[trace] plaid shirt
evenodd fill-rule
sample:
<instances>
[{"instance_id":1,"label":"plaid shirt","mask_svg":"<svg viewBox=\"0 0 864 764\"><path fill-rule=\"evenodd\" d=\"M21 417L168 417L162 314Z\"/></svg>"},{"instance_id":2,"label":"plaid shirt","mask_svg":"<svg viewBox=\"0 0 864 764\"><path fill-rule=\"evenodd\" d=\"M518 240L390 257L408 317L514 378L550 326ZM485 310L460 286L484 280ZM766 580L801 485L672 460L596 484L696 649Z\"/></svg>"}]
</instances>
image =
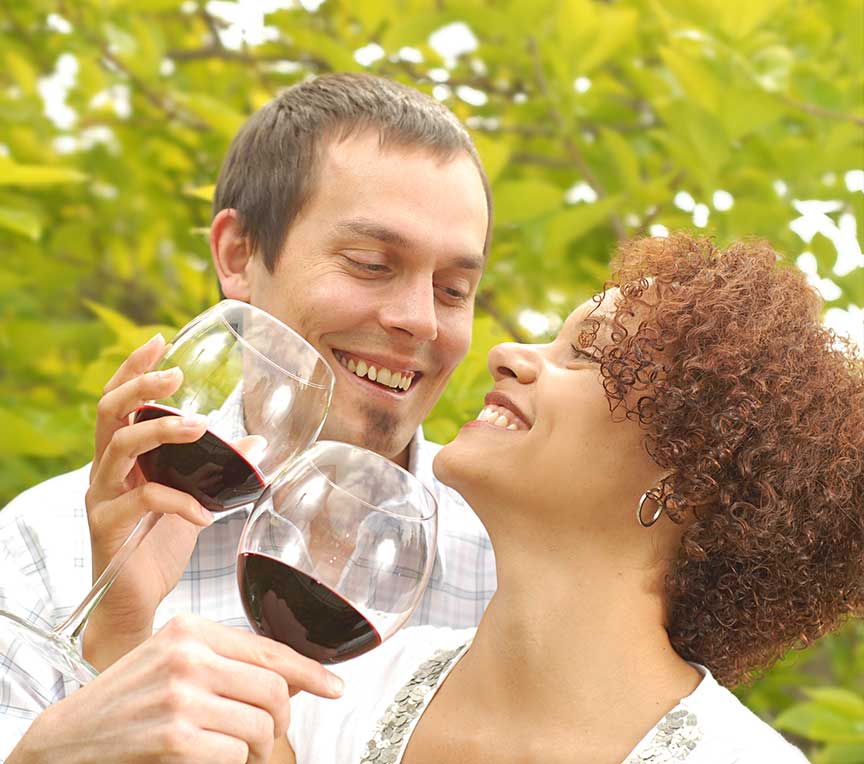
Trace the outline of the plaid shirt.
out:
<instances>
[{"instance_id":1,"label":"plaid shirt","mask_svg":"<svg viewBox=\"0 0 864 764\"><path fill-rule=\"evenodd\" d=\"M89 466L51 479L21 494L0 512L0 609L6 609L48 630L72 612L92 584L89 537L84 498L89 482ZM476 626L496 586L493 551L484 527L461 496L434 478L431 461L440 446L426 442L419 429L408 452L411 472L432 489L438 502L439 520L437 556L430 583L410 623L440 625L460 628ZM236 549L249 509L242 508L218 514L215 523L202 531L189 563L175 589L163 601L156 613L155 626L157 630L178 613L194 613L224 624L248 629L236 583ZM41 710L73 692L79 686L45 665L26 645L10 639L0 626L0 763L4 760Z\"/></svg>"}]
</instances>

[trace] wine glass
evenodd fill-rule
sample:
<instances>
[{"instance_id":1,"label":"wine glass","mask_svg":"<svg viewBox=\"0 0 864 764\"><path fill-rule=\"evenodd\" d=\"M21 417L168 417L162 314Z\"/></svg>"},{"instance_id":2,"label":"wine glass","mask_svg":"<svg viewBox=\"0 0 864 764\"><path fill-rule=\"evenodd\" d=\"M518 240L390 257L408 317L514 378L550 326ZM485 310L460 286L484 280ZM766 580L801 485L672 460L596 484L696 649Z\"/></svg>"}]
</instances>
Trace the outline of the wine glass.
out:
<instances>
[{"instance_id":1,"label":"wine glass","mask_svg":"<svg viewBox=\"0 0 864 764\"><path fill-rule=\"evenodd\" d=\"M145 478L188 492L211 511L218 512L252 503L296 455L308 447L318 436L328 411L335 379L329 364L305 339L270 314L247 303L225 299L188 323L167 347L156 369L181 368L182 384L171 396L144 404L134 414L135 423L167 416L206 415L208 428L194 443L164 444L138 457L138 466ZM64 622L48 632L9 612L0 609L0 624L28 642L52 667L84 684L97 674L81 655L79 640L88 618L121 569L162 515L149 513L140 520L76 610Z\"/></svg>"},{"instance_id":2,"label":"wine glass","mask_svg":"<svg viewBox=\"0 0 864 764\"><path fill-rule=\"evenodd\" d=\"M347 660L377 647L405 623L419 603L435 562L438 506L431 492L410 473L376 453L344 443L320 441L298 456L257 502L243 530L238 549L238 586L248 622L255 632L284 643L301 654L327 665Z\"/></svg>"}]
</instances>

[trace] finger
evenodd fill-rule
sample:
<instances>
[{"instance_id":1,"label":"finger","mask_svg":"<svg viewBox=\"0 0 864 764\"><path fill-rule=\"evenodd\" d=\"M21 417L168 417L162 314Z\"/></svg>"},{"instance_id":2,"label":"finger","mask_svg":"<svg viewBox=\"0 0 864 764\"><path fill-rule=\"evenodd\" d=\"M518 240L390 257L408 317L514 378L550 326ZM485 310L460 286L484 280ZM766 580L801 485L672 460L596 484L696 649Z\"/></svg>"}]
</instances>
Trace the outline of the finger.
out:
<instances>
[{"instance_id":1,"label":"finger","mask_svg":"<svg viewBox=\"0 0 864 764\"><path fill-rule=\"evenodd\" d=\"M210 691L224 697L230 697L239 702L262 709L270 715L274 724L274 736L279 737L287 732L290 719L290 694L288 685L281 675L269 669L227 658L214 653L207 675Z\"/></svg>"},{"instance_id":2,"label":"finger","mask_svg":"<svg viewBox=\"0 0 864 764\"><path fill-rule=\"evenodd\" d=\"M96 435L96 454L94 461L100 460L114 432L130 423L130 414L148 401L167 397L175 392L183 382L183 372L177 367L162 371L145 373L123 383L103 395L97 406Z\"/></svg>"},{"instance_id":3,"label":"finger","mask_svg":"<svg viewBox=\"0 0 864 764\"><path fill-rule=\"evenodd\" d=\"M230 697L224 697L205 692L197 692L191 697L192 705L190 710L193 722L202 729L211 731L243 742L248 751L248 764L255 762L262 764L268 764L275 737L274 720L268 712L256 706L237 701Z\"/></svg>"},{"instance_id":4,"label":"finger","mask_svg":"<svg viewBox=\"0 0 864 764\"><path fill-rule=\"evenodd\" d=\"M186 416L167 416L130 425L116 431L105 449L92 477L91 490L99 497L111 498L122 490L122 484L134 466L138 456L166 443L190 443L199 439L207 429L207 418L200 415L188 415Z\"/></svg>"},{"instance_id":5,"label":"finger","mask_svg":"<svg viewBox=\"0 0 864 764\"><path fill-rule=\"evenodd\" d=\"M199 617L185 615L173 618L158 634L166 639L201 638L215 652L224 657L266 668L279 674L288 683L290 695L305 691L324 698L336 698L342 696L343 686L342 680L314 660L302 656L290 648L275 641L248 632L214 623Z\"/></svg>"},{"instance_id":6,"label":"finger","mask_svg":"<svg viewBox=\"0 0 864 764\"><path fill-rule=\"evenodd\" d=\"M158 333L143 345L133 351L120 366L103 389L103 393L109 392L122 384L152 368L161 355L165 346L165 341L161 333Z\"/></svg>"},{"instance_id":7,"label":"finger","mask_svg":"<svg viewBox=\"0 0 864 764\"><path fill-rule=\"evenodd\" d=\"M164 732L156 731L150 734L150 748L154 756L153 761L161 761L182 762L186 764L246 764L249 756L249 747L242 739L207 729L183 730L179 731L174 727L167 727Z\"/></svg>"},{"instance_id":8,"label":"finger","mask_svg":"<svg viewBox=\"0 0 864 764\"><path fill-rule=\"evenodd\" d=\"M206 527L212 524L215 519L213 515L188 493L157 483L149 482L96 507L90 512L90 526L95 544L99 542L111 529L131 527L144 515L149 512L161 515L176 515L197 526Z\"/></svg>"}]
</instances>

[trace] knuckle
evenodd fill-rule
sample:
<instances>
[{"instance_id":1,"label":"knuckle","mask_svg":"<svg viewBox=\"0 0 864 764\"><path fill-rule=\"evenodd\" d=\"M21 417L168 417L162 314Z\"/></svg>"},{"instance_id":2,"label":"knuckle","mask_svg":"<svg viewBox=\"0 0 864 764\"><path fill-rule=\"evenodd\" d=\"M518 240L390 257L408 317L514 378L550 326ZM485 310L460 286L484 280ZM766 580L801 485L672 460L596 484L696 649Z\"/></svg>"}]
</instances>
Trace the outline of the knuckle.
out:
<instances>
[{"instance_id":1,"label":"knuckle","mask_svg":"<svg viewBox=\"0 0 864 764\"><path fill-rule=\"evenodd\" d=\"M198 620L195 616L183 613L175 616L169 620L167 624L163 627L160 633L164 634L166 638L178 647L185 647L187 643L194 640L198 627Z\"/></svg>"},{"instance_id":2,"label":"knuckle","mask_svg":"<svg viewBox=\"0 0 864 764\"><path fill-rule=\"evenodd\" d=\"M273 717L265 711L260 710L256 710L250 719L249 729L251 740L257 743L268 744L274 739L275 733L275 726Z\"/></svg>"},{"instance_id":3,"label":"knuckle","mask_svg":"<svg viewBox=\"0 0 864 764\"><path fill-rule=\"evenodd\" d=\"M191 701L190 692L185 682L177 678L172 676L165 684L162 691L159 704L163 712L166 712L170 718L176 720L184 718L186 713L191 706Z\"/></svg>"},{"instance_id":4,"label":"knuckle","mask_svg":"<svg viewBox=\"0 0 864 764\"><path fill-rule=\"evenodd\" d=\"M270 672L266 680L267 684L265 688L268 697L272 699L274 706L278 709L289 702L290 696L288 684L280 675Z\"/></svg>"},{"instance_id":5,"label":"knuckle","mask_svg":"<svg viewBox=\"0 0 864 764\"><path fill-rule=\"evenodd\" d=\"M192 753L188 750L193 730L186 724L173 720L167 724L162 725L156 734L161 756L166 758L160 758L160 761L179 762L188 761L187 754Z\"/></svg>"},{"instance_id":6,"label":"knuckle","mask_svg":"<svg viewBox=\"0 0 864 764\"><path fill-rule=\"evenodd\" d=\"M148 482L135 489L139 492L138 499L145 509L154 509L158 501L159 487L158 489L159 483Z\"/></svg>"}]
</instances>

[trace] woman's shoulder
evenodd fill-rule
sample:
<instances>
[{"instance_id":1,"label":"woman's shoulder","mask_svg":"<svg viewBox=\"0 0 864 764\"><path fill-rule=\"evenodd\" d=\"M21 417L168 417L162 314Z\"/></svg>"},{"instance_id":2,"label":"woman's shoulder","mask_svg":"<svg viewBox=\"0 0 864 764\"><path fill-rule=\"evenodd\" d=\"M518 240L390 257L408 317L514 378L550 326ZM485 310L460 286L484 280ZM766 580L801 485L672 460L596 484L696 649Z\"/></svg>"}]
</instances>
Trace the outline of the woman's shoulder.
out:
<instances>
[{"instance_id":1,"label":"woman's shoulder","mask_svg":"<svg viewBox=\"0 0 864 764\"><path fill-rule=\"evenodd\" d=\"M744 705L735 695L718 683L706 669L699 667L704 674L703 680L691 695L681 701L679 708L685 709L696 717L696 726L699 731L699 738L693 750L692 764L762 764L767 761L776 764L807 764L807 759L801 751Z\"/></svg>"}]
</instances>

